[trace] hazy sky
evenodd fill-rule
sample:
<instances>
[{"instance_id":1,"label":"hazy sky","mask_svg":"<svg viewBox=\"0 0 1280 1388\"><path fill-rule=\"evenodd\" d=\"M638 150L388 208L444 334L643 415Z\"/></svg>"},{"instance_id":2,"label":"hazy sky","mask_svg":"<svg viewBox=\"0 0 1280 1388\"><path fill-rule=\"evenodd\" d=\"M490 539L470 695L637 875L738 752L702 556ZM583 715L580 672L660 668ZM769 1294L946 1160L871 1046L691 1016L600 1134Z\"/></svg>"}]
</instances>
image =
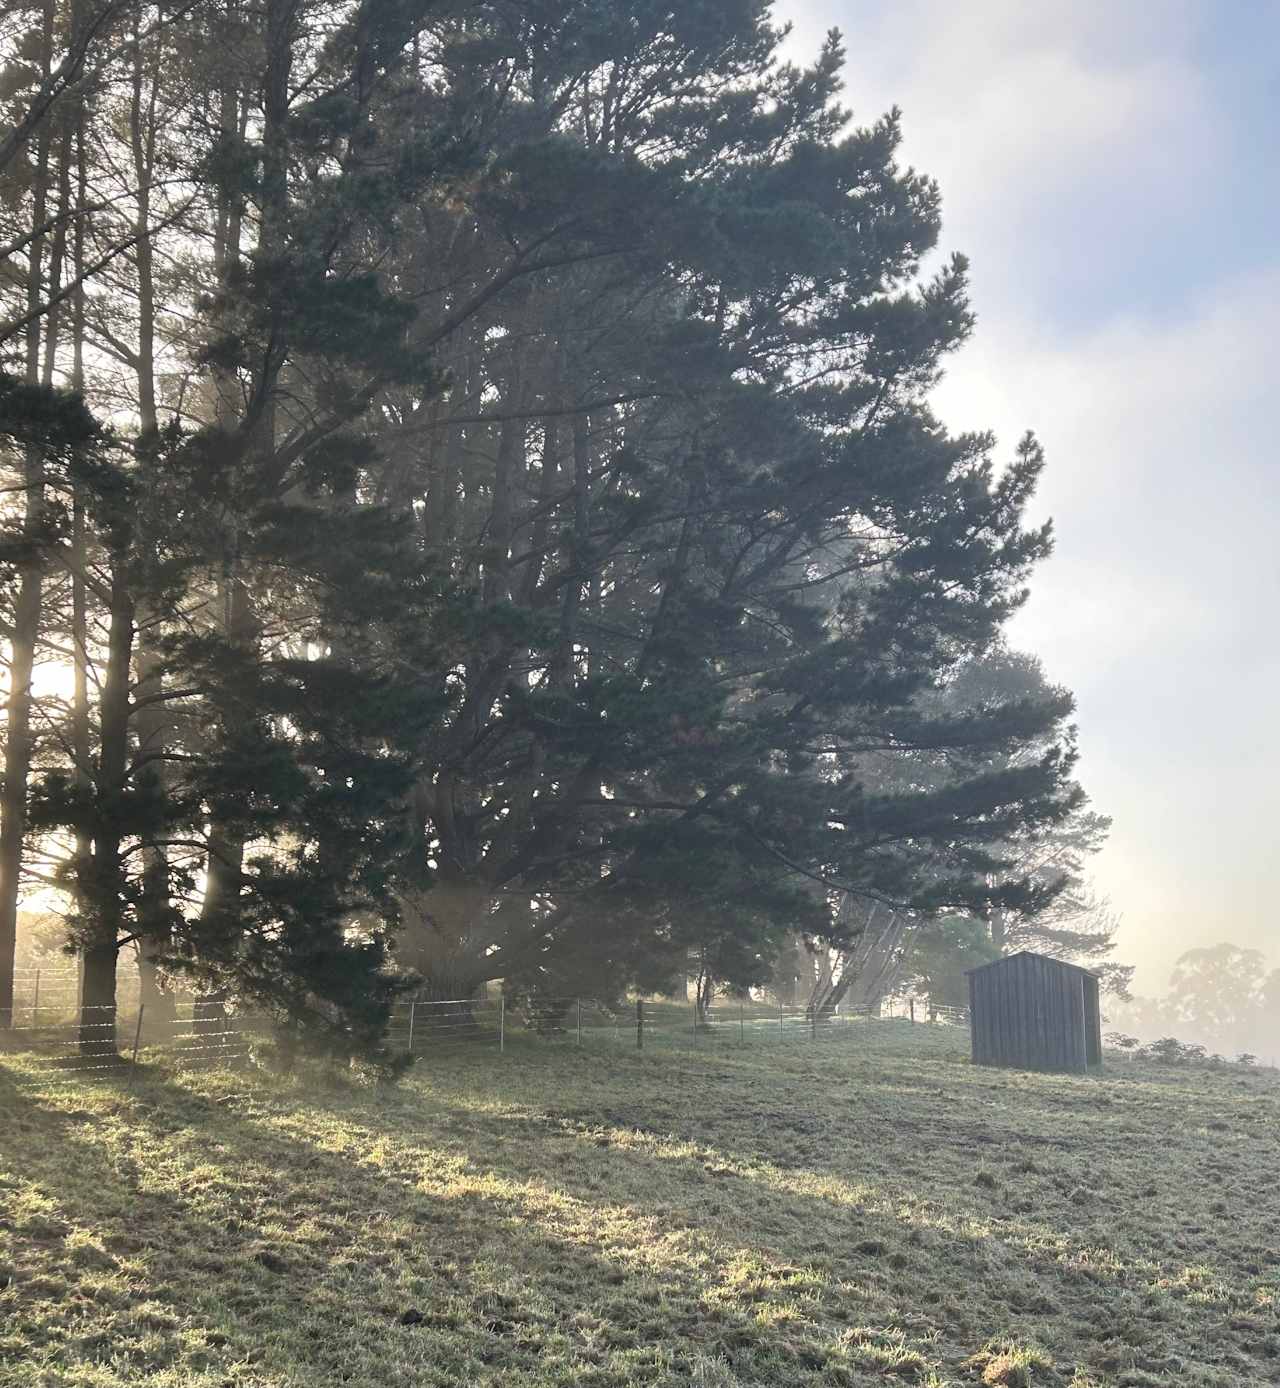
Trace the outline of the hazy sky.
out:
<instances>
[{"instance_id":1,"label":"hazy sky","mask_svg":"<svg viewBox=\"0 0 1280 1388\"><path fill-rule=\"evenodd\" d=\"M895 103L903 109L906 160L940 180L944 202L943 249L970 255L979 330L950 370L937 404L953 426L996 429L1008 449L1027 426L1041 435L1050 460L1038 507L1057 523L1057 554L1035 579L1032 600L1011 634L1078 696L1083 780L1098 809L1115 817L1112 843L1096 862L1095 881L1124 915L1118 957L1139 964L1138 989L1163 991L1172 961L1184 949L1225 939L1262 949L1280 965L1280 646L1280 468L1272 410L1280 401L1280 10L1275 0L967 0L781 0L776 13L795 24L794 57L812 54L828 27L841 28L848 52L846 103L863 123Z\"/></svg>"}]
</instances>

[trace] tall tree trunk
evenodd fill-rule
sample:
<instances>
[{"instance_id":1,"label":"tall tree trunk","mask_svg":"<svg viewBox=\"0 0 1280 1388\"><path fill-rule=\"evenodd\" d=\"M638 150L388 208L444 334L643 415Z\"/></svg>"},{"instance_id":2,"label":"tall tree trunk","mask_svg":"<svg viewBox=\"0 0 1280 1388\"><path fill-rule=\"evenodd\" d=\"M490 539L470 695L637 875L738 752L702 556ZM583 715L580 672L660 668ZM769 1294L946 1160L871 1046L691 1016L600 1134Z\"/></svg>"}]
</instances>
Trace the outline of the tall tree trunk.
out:
<instances>
[{"instance_id":1,"label":"tall tree trunk","mask_svg":"<svg viewBox=\"0 0 1280 1388\"><path fill-rule=\"evenodd\" d=\"M244 842L230 825L213 818L209 824L204 886L198 923L201 939L208 940L213 932L224 932L231 938L238 932L237 900L239 896ZM244 200L240 190L233 186L225 190L218 209L213 250L214 268L220 284L226 287L240 263ZM223 572L218 577L218 608L223 636L232 636L247 598L240 591L233 536L229 534ZM212 373L212 411L214 423L230 435L242 413L243 401L235 374L215 366ZM193 1033L198 1036L221 1033L226 1027L226 993L216 989L197 997L193 1006ZM225 82L220 91L220 127L224 134L243 140L247 127L249 105L233 82Z\"/></svg>"},{"instance_id":2,"label":"tall tree trunk","mask_svg":"<svg viewBox=\"0 0 1280 1388\"><path fill-rule=\"evenodd\" d=\"M236 948L241 929L239 911L245 842L244 835L236 825L213 816L209 825L204 888L199 919L199 938L218 955L224 957ZM222 583L224 633L232 643L247 644L253 640L253 614L245 585L235 569L230 567ZM197 1036L223 1032L226 1025L226 992L217 989L197 999L193 1013L193 1030ZM235 709L222 709L219 717L231 721L236 715Z\"/></svg>"},{"instance_id":3,"label":"tall tree trunk","mask_svg":"<svg viewBox=\"0 0 1280 1388\"><path fill-rule=\"evenodd\" d=\"M866 1007L878 1010L883 999L893 989L901 964L903 939L911 923L907 916L873 902L867 906L861 932L853 945L841 953L838 967L825 980L819 979L807 1005L820 1016L827 1015L848 998L855 1007ZM847 913L855 907L852 897L846 897L841 909Z\"/></svg>"},{"instance_id":4,"label":"tall tree trunk","mask_svg":"<svg viewBox=\"0 0 1280 1388\"><path fill-rule=\"evenodd\" d=\"M152 242L148 232L151 210L150 188L155 168L157 73L145 71L144 45L138 41L136 24L130 128L134 181L138 189L135 218L138 312L137 369L139 427L143 451L152 449L159 427L155 381L155 297ZM140 994L149 1029L173 1024L175 1014L174 995L161 983L160 964L172 942L169 864L163 847L152 845L143 850L141 919L138 943ZM157 644L158 628L157 616L145 602L140 606L136 676L140 706L136 719L140 756L162 758L166 750L168 727L163 695L162 658ZM144 773L149 790L162 794L164 782L163 759L151 762ZM155 537L143 536L143 553L150 552Z\"/></svg>"},{"instance_id":5,"label":"tall tree trunk","mask_svg":"<svg viewBox=\"0 0 1280 1388\"><path fill-rule=\"evenodd\" d=\"M275 279L285 250L288 201L288 137L289 89L299 0L267 0L264 19L265 59L263 102L262 166L257 255L269 283ZM240 933L239 907L245 840L239 827L214 815L209 825L204 894L200 914L200 933L220 954L234 949ZM269 341L249 405L251 424L246 456L249 467L269 476L276 446L276 399L279 375L287 350L284 319L277 302L270 311ZM249 651L257 642L257 624L241 561L237 528L233 516L226 540L225 564L221 584L223 634L230 643ZM238 259L240 226L239 197L234 191L224 213L220 271L228 274ZM197 1035L220 1031L225 1027L225 993L215 991L196 1001L194 1029ZM218 422L228 426L238 409L231 383L219 383L217 391ZM217 714L227 724L239 716L236 708L223 708ZM241 108L238 95L232 104L224 91L223 112Z\"/></svg>"},{"instance_id":6,"label":"tall tree trunk","mask_svg":"<svg viewBox=\"0 0 1280 1388\"><path fill-rule=\"evenodd\" d=\"M439 1001L472 998L488 976L485 965L485 949L488 943L492 895L487 887L450 874L424 891L406 891L401 897L404 931L400 962L421 976L420 998Z\"/></svg>"},{"instance_id":7,"label":"tall tree trunk","mask_svg":"<svg viewBox=\"0 0 1280 1388\"><path fill-rule=\"evenodd\" d=\"M38 449L30 448L25 453L23 475L24 505L23 534L28 542L21 565L10 646L10 676L6 726L4 776L0 792L0 1028L13 1026L14 976L18 906L27 810L27 791L31 760L31 683L42 610L44 563L40 550L45 509L43 459ZM41 380L41 322L38 312L42 300L45 242L44 233L37 231L28 249L27 311L33 315L26 329L25 379L33 386ZM33 178L32 226L38 229L46 224L49 180L50 125L46 121L39 129ZM45 0L41 46L42 80L49 79L54 14L52 0Z\"/></svg>"},{"instance_id":8,"label":"tall tree trunk","mask_svg":"<svg viewBox=\"0 0 1280 1388\"><path fill-rule=\"evenodd\" d=\"M87 798L92 789L90 715L88 687L88 611L86 577L89 568L85 502L80 482L73 483L71 544L72 556L71 585L72 609L71 622L73 681L71 740L75 782L79 791ZM75 115L76 210L73 231L73 269L75 288L72 299L71 388L77 392L84 392L85 291L84 286L86 217L88 173L84 139L84 103L78 100ZM73 842L72 881L78 880L80 865L88 860L91 840L82 826L77 828ZM83 987L83 957L78 955L77 997Z\"/></svg>"},{"instance_id":9,"label":"tall tree trunk","mask_svg":"<svg viewBox=\"0 0 1280 1388\"><path fill-rule=\"evenodd\" d=\"M62 274L66 255L68 230L72 207L71 173L74 130L70 119L63 119L58 138L58 221L51 244L47 277L47 297L54 300L62 286ZM45 336L41 382L47 389L53 385L56 370L63 305L59 302L52 305L45 317Z\"/></svg>"},{"instance_id":10,"label":"tall tree trunk","mask_svg":"<svg viewBox=\"0 0 1280 1388\"><path fill-rule=\"evenodd\" d=\"M710 1010L715 993L716 981L707 964L705 951L700 951L699 955L698 970L694 982L696 1021L699 1027L710 1026Z\"/></svg>"},{"instance_id":11,"label":"tall tree trunk","mask_svg":"<svg viewBox=\"0 0 1280 1388\"><path fill-rule=\"evenodd\" d=\"M126 560L128 541L114 537L109 610L108 655L100 699L99 751L92 856L81 864L80 896L85 914L82 936L84 968L81 996L80 1055L102 1057L116 1055L116 976L119 947L127 929L125 872L122 857L123 806L129 772L130 688L135 616L130 573Z\"/></svg>"}]
</instances>

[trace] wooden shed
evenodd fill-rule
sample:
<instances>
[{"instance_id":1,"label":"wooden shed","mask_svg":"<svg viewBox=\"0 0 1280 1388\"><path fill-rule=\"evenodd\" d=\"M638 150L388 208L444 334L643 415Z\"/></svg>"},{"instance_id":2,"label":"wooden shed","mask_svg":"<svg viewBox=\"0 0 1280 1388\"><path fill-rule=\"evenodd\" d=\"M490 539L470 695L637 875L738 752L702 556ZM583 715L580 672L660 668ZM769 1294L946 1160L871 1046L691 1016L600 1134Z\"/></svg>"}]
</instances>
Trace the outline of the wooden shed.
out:
<instances>
[{"instance_id":1,"label":"wooden shed","mask_svg":"<svg viewBox=\"0 0 1280 1388\"><path fill-rule=\"evenodd\" d=\"M1044 955L1023 950L968 972L973 1063L1041 1071L1080 1073L1101 1063L1101 1019L1097 976L1078 966Z\"/></svg>"}]
</instances>

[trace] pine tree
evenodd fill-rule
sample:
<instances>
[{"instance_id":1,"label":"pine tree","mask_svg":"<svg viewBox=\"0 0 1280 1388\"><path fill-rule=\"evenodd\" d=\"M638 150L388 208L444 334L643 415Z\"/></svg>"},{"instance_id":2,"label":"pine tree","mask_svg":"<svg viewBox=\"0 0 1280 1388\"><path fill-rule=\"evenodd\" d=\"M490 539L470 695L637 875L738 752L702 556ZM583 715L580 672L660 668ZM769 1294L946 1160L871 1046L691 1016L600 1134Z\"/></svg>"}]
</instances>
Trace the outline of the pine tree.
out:
<instances>
[{"instance_id":1,"label":"pine tree","mask_svg":"<svg viewBox=\"0 0 1280 1388\"><path fill-rule=\"evenodd\" d=\"M1051 534L1022 520L1044 461L1030 438L1002 465L989 436L950 436L928 408L929 389L972 325L962 258L920 279L941 227L938 189L897 162L898 115L855 129L838 103L841 49L834 35L808 69L778 63L780 35L759 0L670 5L564 0L455 6L268 0L261 9L202 4L179 29L160 10L119 11L112 23L140 41L102 53L79 97L92 108L44 177L74 213L75 346L45 330L54 375L82 370L88 401L120 427L45 489L71 517L29 646L71 635L78 691L33 780L33 824L62 850L74 935L86 962L85 1003L110 1011L118 951L139 946L154 1008L162 980L185 977L208 1017L249 997L341 1051L373 1050L397 987L464 999L490 978L531 992L661 986L697 952L706 978L737 988L763 980L790 931L853 950L869 933L840 898L897 921L880 954L898 959L904 926L949 912L1033 914L1056 890L1013 851L1078 813L1069 701L1059 697L956 706L947 691L998 638ZM27 768L7 784L25 805ZM33 190L17 198L35 228Z\"/></svg>"},{"instance_id":2,"label":"pine tree","mask_svg":"<svg viewBox=\"0 0 1280 1388\"><path fill-rule=\"evenodd\" d=\"M569 977L586 953L637 968L650 947L669 962L667 922L696 909L685 874L659 870L705 832L766 899L798 900L801 880L872 893L923 909L988 901L998 839L1016 826L1061 815L1071 749L1057 745L1032 765L879 796L864 792L857 767L870 756L898 754L920 724L916 698L998 631L1049 536L1018 525L1042 461L1031 443L997 476L988 438L948 438L923 401L944 357L969 331L962 261L913 291L917 262L938 235L937 189L895 166L896 117L841 138L834 40L810 72L769 67L776 40L759 7L703 7L675 32L600 21L601 51L548 46L506 118L527 140L434 218L477 268L451 292L465 303L511 274L482 317L485 331L449 334L453 383L438 406L393 408L385 489L421 511L424 540L458 585L436 631L454 672L451 709L420 753L419 882L408 886L403 954L438 995L466 996L484 977ZM990 719L933 728L937 751L1006 739ZM445 294L425 305L416 329L436 337L455 312ZM1062 711L1048 707L1025 732L1054 740ZM648 948L628 902L648 893ZM547 269L531 282L513 278L536 257ZM677 81L687 64L703 64L697 84Z\"/></svg>"}]
</instances>

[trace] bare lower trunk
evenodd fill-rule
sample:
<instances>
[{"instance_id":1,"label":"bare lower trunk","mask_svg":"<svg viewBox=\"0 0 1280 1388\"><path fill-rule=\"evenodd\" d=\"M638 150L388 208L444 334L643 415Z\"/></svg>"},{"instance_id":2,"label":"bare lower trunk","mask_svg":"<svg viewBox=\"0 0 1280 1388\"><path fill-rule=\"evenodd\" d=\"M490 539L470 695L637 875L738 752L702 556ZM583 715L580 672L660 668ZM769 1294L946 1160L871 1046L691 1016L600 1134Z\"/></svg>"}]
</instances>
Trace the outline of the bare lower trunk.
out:
<instances>
[{"instance_id":1,"label":"bare lower trunk","mask_svg":"<svg viewBox=\"0 0 1280 1388\"><path fill-rule=\"evenodd\" d=\"M138 956L141 996L149 1029L171 1026L175 1018L175 1000L161 967L173 944L172 904L169 864L163 847L149 846L142 851L142 887L139 914ZM143 765L137 789L163 796L165 787L164 756L170 731L161 698L164 686L153 637L141 635L136 665L138 710L135 716L139 759Z\"/></svg>"},{"instance_id":2,"label":"bare lower trunk","mask_svg":"<svg viewBox=\"0 0 1280 1388\"><path fill-rule=\"evenodd\" d=\"M171 1029L176 1019L176 999L159 962L160 946L153 940L140 940L138 961L140 992L140 1001L145 1010L146 1023L149 1033L161 1029Z\"/></svg>"},{"instance_id":3,"label":"bare lower trunk","mask_svg":"<svg viewBox=\"0 0 1280 1388\"><path fill-rule=\"evenodd\" d=\"M820 1017L829 1016L836 1007L847 1002L850 1006L878 1011L883 1000L893 989L901 964L903 940L911 924L910 917L873 903L866 907L860 933L850 947L840 952L838 959L818 976L807 1004L810 1012ZM842 910L859 909L856 903L848 901Z\"/></svg>"},{"instance_id":4,"label":"bare lower trunk","mask_svg":"<svg viewBox=\"0 0 1280 1388\"><path fill-rule=\"evenodd\" d=\"M404 928L399 951L401 966L418 974L422 982L417 997L428 1000L465 1000L473 998L487 977L484 952L489 940L490 892L484 887L462 882L439 883L424 891L402 893L401 900Z\"/></svg>"},{"instance_id":5,"label":"bare lower trunk","mask_svg":"<svg viewBox=\"0 0 1280 1388\"><path fill-rule=\"evenodd\" d=\"M488 894L467 884L438 884L426 890L400 894L404 929L401 939L400 960L403 967L417 975L419 981L412 996L418 1006L416 1036L424 1041L433 1034L455 1039L480 1025L473 1010L486 978L479 923L487 917Z\"/></svg>"},{"instance_id":6,"label":"bare lower trunk","mask_svg":"<svg viewBox=\"0 0 1280 1388\"><path fill-rule=\"evenodd\" d=\"M118 953L115 941L103 938L101 942L83 950L81 956L82 972L78 1054L85 1059L116 1059L118 1055L116 990Z\"/></svg>"},{"instance_id":7,"label":"bare lower trunk","mask_svg":"<svg viewBox=\"0 0 1280 1388\"><path fill-rule=\"evenodd\" d=\"M176 1002L162 972L162 961L172 948L173 936L169 864L163 848L149 845L142 852L142 888L139 915L138 953L141 996L149 1028L173 1024ZM141 636L136 664L138 710L136 715L139 761L143 764L138 789L162 796L165 784L163 757L170 731L161 700L163 688L159 656L149 635Z\"/></svg>"},{"instance_id":8,"label":"bare lower trunk","mask_svg":"<svg viewBox=\"0 0 1280 1388\"><path fill-rule=\"evenodd\" d=\"M238 947L240 936L239 901L244 850L244 837L224 826L214 824L210 832L204 896L200 916L200 936L206 950L228 962ZM213 989L197 999L193 1011L193 1033L198 1036L220 1034L227 1029L226 1003L229 995L224 989Z\"/></svg>"},{"instance_id":9,"label":"bare lower trunk","mask_svg":"<svg viewBox=\"0 0 1280 1388\"><path fill-rule=\"evenodd\" d=\"M813 955L800 936L791 936L781 951L774 965L770 988L780 1006L789 1007L795 1006L810 993L813 974Z\"/></svg>"},{"instance_id":10,"label":"bare lower trunk","mask_svg":"<svg viewBox=\"0 0 1280 1388\"><path fill-rule=\"evenodd\" d=\"M92 856L78 863L77 894L84 920L82 950L84 969L81 992L80 1053L98 1058L116 1053L116 978L118 950L127 927L126 882L122 853L125 830L119 809L126 796L129 767L130 687L134 630L134 613L129 574L124 558L129 537L121 536L112 572L109 611L108 657L100 700L100 743Z\"/></svg>"},{"instance_id":11,"label":"bare lower trunk","mask_svg":"<svg viewBox=\"0 0 1280 1388\"><path fill-rule=\"evenodd\" d=\"M701 965L695 981L695 1002L696 1022L699 1027L707 1027L711 1025L710 1012L714 997L716 982L714 978L704 965Z\"/></svg>"},{"instance_id":12,"label":"bare lower trunk","mask_svg":"<svg viewBox=\"0 0 1280 1388\"><path fill-rule=\"evenodd\" d=\"M19 890L26 822L27 783L31 758L31 681L41 608L42 572L39 561L33 560L26 566L19 584L11 637L10 688L7 715L3 787L0 791L0 1026L9 1027L13 1021L13 987ZM39 509L38 482L29 493L28 514Z\"/></svg>"}]
</instances>

